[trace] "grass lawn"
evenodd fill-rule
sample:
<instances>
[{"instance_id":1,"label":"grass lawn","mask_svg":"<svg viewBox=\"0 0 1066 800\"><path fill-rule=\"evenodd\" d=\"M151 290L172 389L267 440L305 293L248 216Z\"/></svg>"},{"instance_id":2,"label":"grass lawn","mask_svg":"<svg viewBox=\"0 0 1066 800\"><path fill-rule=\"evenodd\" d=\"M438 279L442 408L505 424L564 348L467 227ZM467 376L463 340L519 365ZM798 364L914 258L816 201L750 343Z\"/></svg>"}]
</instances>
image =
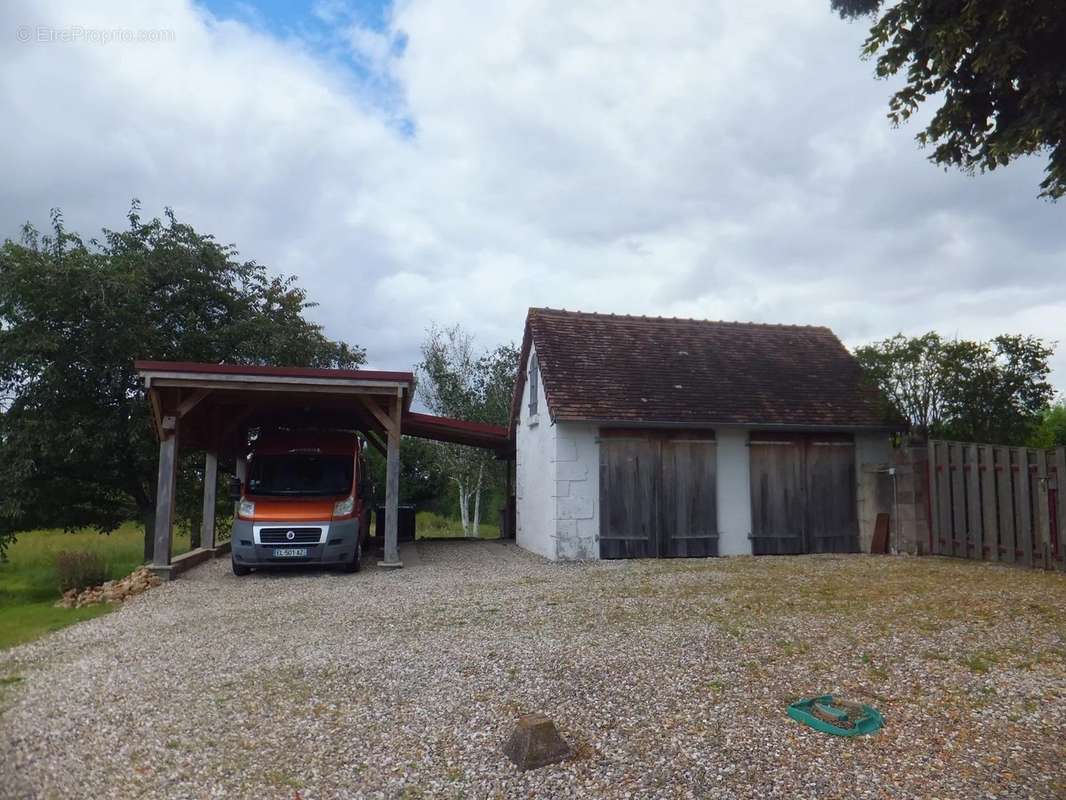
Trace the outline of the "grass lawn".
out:
<instances>
[{"instance_id":1,"label":"grass lawn","mask_svg":"<svg viewBox=\"0 0 1066 800\"><path fill-rule=\"evenodd\" d=\"M423 539L463 537L463 532L460 520L447 517L431 512L418 512L416 516L416 538ZM499 528L498 524L481 521L479 525L479 539L494 539L499 537Z\"/></svg>"},{"instance_id":2,"label":"grass lawn","mask_svg":"<svg viewBox=\"0 0 1066 800\"><path fill-rule=\"evenodd\" d=\"M113 579L123 577L142 563L143 545L142 527L134 523L127 523L111 534L103 535L91 530L68 533L58 530L39 530L19 534L17 541L8 548L7 560L0 564L0 649L24 642L69 624L108 612L111 608L105 605L76 609L55 608L54 604L60 595L54 564L55 554L64 551L90 550L99 553L107 562L109 575ZM175 531L174 551L180 553L189 550L189 537Z\"/></svg>"},{"instance_id":3,"label":"grass lawn","mask_svg":"<svg viewBox=\"0 0 1066 800\"><path fill-rule=\"evenodd\" d=\"M41 530L22 533L8 551L8 560L0 564L0 649L8 648L70 624L112 611L108 604L77 609L56 608L54 604L60 595L54 565L55 555L62 551L90 550L101 554L107 563L111 579L123 577L142 563L143 546L142 529L137 523L127 523L114 532L105 536L89 529L70 534L60 530ZM460 521L429 512L418 512L416 524L418 538L436 538L459 537L463 535ZM187 551L190 545L188 536L175 530L174 555ZM497 524L482 522L479 526L480 539L498 538Z\"/></svg>"}]
</instances>

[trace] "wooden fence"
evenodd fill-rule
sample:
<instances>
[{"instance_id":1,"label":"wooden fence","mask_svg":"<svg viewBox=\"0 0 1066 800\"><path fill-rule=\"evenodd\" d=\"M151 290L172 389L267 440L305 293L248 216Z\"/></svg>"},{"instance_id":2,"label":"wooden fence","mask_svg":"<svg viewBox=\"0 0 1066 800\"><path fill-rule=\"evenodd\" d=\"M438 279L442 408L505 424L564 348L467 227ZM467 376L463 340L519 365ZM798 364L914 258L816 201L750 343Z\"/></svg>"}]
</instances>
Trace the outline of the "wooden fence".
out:
<instances>
[{"instance_id":1,"label":"wooden fence","mask_svg":"<svg viewBox=\"0 0 1066 800\"><path fill-rule=\"evenodd\" d=\"M1066 471L1066 448L1047 450L930 440L928 448L930 551L934 554L1011 563L1043 569L1066 569Z\"/></svg>"}]
</instances>

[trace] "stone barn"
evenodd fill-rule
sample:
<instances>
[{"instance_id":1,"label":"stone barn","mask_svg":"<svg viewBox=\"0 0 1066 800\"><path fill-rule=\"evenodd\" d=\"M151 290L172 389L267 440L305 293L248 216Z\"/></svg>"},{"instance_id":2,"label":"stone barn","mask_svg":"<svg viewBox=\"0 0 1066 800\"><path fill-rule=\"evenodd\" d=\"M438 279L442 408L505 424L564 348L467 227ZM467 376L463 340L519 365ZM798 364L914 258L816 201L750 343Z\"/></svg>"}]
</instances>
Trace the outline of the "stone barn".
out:
<instances>
[{"instance_id":1,"label":"stone barn","mask_svg":"<svg viewBox=\"0 0 1066 800\"><path fill-rule=\"evenodd\" d=\"M891 433L899 428L877 393L863 384L858 364L829 328L609 315L534 308L527 316L512 412L511 432L516 445L515 532L519 545L552 560L852 552L868 550L877 511L871 498L865 496L863 476L888 470Z\"/></svg>"}]
</instances>

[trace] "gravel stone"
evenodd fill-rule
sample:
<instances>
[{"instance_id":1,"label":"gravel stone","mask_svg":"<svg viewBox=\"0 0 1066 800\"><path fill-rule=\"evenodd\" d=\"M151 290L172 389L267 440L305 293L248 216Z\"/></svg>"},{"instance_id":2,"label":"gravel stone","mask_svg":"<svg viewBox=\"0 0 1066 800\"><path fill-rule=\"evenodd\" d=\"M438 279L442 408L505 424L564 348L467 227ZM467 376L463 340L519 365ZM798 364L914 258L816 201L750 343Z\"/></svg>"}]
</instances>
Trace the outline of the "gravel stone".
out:
<instances>
[{"instance_id":1,"label":"gravel stone","mask_svg":"<svg viewBox=\"0 0 1066 800\"><path fill-rule=\"evenodd\" d=\"M1066 576L959 560L868 556L811 556L549 564L507 542L424 542L417 543L418 564L395 572L369 566L363 573L277 572L234 578L225 560L211 563L127 601L120 610L0 653L0 798L529 798L1056 798L1066 792ZM848 739L820 734L786 717L789 701L831 691L878 707L887 724L877 735ZM522 773L500 751L519 717L536 711L550 716L575 752L560 763Z\"/></svg>"}]
</instances>

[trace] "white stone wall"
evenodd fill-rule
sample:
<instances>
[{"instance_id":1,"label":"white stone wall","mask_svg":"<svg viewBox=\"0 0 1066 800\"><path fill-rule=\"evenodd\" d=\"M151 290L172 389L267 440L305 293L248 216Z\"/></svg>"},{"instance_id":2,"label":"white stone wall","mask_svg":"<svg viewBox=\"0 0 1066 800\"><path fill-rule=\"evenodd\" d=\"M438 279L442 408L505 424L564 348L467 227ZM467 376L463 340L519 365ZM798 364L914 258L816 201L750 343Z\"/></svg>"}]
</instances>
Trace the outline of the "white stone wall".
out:
<instances>
[{"instance_id":1,"label":"white stone wall","mask_svg":"<svg viewBox=\"0 0 1066 800\"><path fill-rule=\"evenodd\" d=\"M558 422L556 435L555 470L556 558L563 560L587 560L599 558L598 536L599 532L599 452L598 429L590 424Z\"/></svg>"},{"instance_id":2,"label":"white stone wall","mask_svg":"<svg viewBox=\"0 0 1066 800\"><path fill-rule=\"evenodd\" d=\"M717 470L717 497L719 540L719 556L749 555L753 552L750 534L752 528L750 490L750 449L748 445L749 430L741 428L721 428L716 430Z\"/></svg>"},{"instance_id":3,"label":"white stone wall","mask_svg":"<svg viewBox=\"0 0 1066 800\"><path fill-rule=\"evenodd\" d=\"M516 432L516 541L521 546L548 559L556 560L555 493L556 426L551 423L543 388L543 380L539 381L538 413L535 418L530 418L528 403L528 386L522 399L520 417Z\"/></svg>"}]
</instances>

